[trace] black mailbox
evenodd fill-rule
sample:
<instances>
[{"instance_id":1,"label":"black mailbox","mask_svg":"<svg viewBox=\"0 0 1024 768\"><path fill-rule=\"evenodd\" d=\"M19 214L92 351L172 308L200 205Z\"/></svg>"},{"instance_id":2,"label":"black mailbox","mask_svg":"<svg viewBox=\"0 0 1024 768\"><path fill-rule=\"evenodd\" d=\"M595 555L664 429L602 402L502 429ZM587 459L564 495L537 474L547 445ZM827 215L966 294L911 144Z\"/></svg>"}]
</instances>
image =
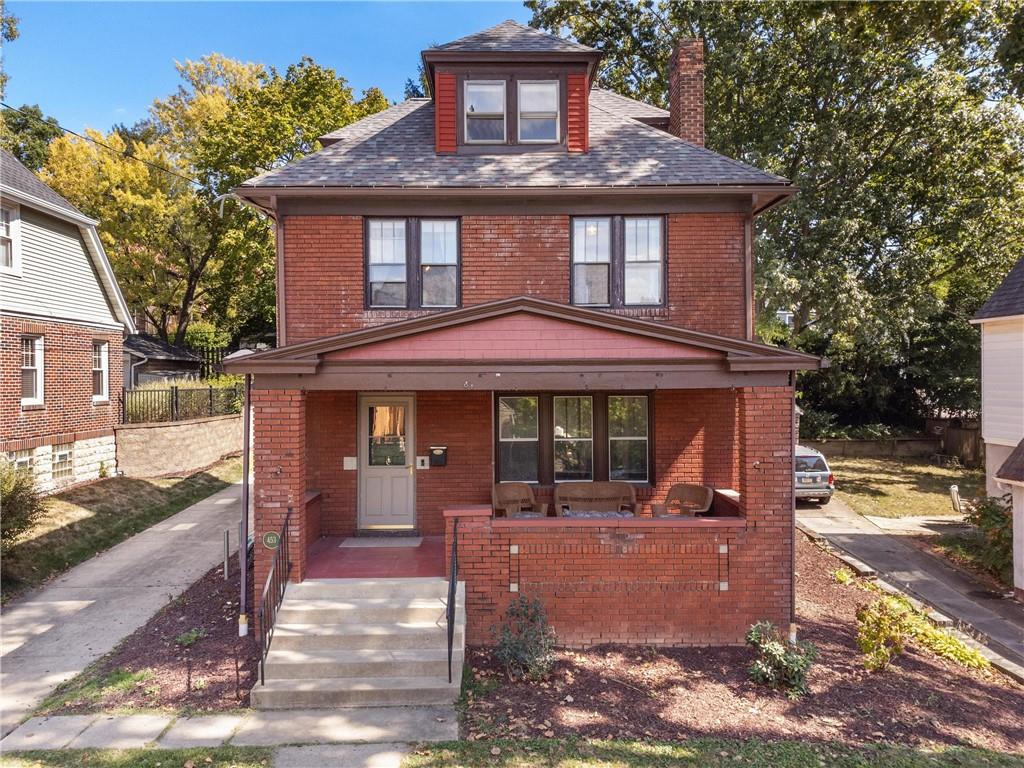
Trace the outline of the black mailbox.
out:
<instances>
[{"instance_id":1,"label":"black mailbox","mask_svg":"<svg viewBox=\"0 0 1024 768\"><path fill-rule=\"evenodd\" d=\"M447 465L447 458L448 446L430 446L429 453L429 463L431 467L443 467Z\"/></svg>"}]
</instances>

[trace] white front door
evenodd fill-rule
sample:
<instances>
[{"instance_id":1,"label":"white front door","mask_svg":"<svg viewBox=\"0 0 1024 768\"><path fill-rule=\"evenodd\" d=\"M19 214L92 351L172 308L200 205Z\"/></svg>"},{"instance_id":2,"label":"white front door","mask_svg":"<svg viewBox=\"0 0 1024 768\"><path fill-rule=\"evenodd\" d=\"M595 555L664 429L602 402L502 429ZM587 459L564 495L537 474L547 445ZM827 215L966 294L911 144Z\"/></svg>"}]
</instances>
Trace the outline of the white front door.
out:
<instances>
[{"instance_id":1,"label":"white front door","mask_svg":"<svg viewBox=\"0 0 1024 768\"><path fill-rule=\"evenodd\" d=\"M410 396L384 396L362 395L359 401L359 527L364 529L383 528L413 528L415 524L415 483L414 398Z\"/></svg>"}]
</instances>

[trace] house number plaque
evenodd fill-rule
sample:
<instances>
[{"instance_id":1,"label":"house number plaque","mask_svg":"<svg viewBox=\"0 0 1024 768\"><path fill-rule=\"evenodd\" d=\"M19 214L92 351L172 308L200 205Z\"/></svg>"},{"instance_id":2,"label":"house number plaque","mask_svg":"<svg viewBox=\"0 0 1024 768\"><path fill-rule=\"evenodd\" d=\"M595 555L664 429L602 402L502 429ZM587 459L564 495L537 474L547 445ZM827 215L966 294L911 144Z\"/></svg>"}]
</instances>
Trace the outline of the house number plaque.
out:
<instances>
[{"instance_id":1,"label":"house number plaque","mask_svg":"<svg viewBox=\"0 0 1024 768\"><path fill-rule=\"evenodd\" d=\"M265 547L272 550L278 548L280 544L280 537L278 533L273 531L271 531L264 534L262 539Z\"/></svg>"}]
</instances>

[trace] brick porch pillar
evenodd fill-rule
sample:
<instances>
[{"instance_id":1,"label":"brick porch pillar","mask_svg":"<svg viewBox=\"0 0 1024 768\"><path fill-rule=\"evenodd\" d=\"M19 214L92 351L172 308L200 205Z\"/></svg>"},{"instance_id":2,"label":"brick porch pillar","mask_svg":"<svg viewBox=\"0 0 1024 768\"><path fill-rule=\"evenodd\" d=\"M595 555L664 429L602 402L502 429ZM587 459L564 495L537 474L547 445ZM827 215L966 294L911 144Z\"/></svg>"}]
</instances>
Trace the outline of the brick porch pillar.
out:
<instances>
[{"instance_id":1,"label":"brick porch pillar","mask_svg":"<svg viewBox=\"0 0 1024 768\"><path fill-rule=\"evenodd\" d=\"M750 614L772 621L785 633L791 620L793 589L794 508L793 501L793 417L794 391L792 387L750 387L737 390L738 422L737 436L739 483L743 512L748 522L747 531L749 546L744 549L745 567L734 569L738 579L743 579L745 583L730 584L730 590L735 588Z\"/></svg>"},{"instance_id":2,"label":"brick porch pillar","mask_svg":"<svg viewBox=\"0 0 1024 768\"><path fill-rule=\"evenodd\" d=\"M254 389L252 393L253 420L254 524L255 544L254 548L253 609L257 608L275 551L265 546L263 536L270 532L281 533L288 509L292 508L289 543L292 564L291 581L302 581L306 565L305 530L308 525L304 500L306 489L306 393L300 390Z\"/></svg>"}]
</instances>

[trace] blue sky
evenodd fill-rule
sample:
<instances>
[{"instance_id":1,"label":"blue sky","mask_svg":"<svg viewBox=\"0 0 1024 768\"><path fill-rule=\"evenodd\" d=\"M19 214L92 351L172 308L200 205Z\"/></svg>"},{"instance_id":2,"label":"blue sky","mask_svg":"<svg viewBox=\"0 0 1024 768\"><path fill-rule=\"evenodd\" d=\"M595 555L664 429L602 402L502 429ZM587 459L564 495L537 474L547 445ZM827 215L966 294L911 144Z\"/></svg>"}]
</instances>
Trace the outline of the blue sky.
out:
<instances>
[{"instance_id":1,"label":"blue sky","mask_svg":"<svg viewBox=\"0 0 1024 768\"><path fill-rule=\"evenodd\" d=\"M441 43L511 18L526 22L531 14L518 2L292 2L108 2L21 2L9 0L8 9L20 19L20 38L4 47L4 66L10 77L5 101L15 106L38 103L45 112L73 131L88 127L106 130L116 122L132 123L145 116L152 99L170 94L178 85L174 63L216 51L235 58L284 68L306 54L347 78L357 93L368 86L380 86L390 100L402 100L405 78L415 77L420 51L432 43Z\"/></svg>"}]
</instances>

